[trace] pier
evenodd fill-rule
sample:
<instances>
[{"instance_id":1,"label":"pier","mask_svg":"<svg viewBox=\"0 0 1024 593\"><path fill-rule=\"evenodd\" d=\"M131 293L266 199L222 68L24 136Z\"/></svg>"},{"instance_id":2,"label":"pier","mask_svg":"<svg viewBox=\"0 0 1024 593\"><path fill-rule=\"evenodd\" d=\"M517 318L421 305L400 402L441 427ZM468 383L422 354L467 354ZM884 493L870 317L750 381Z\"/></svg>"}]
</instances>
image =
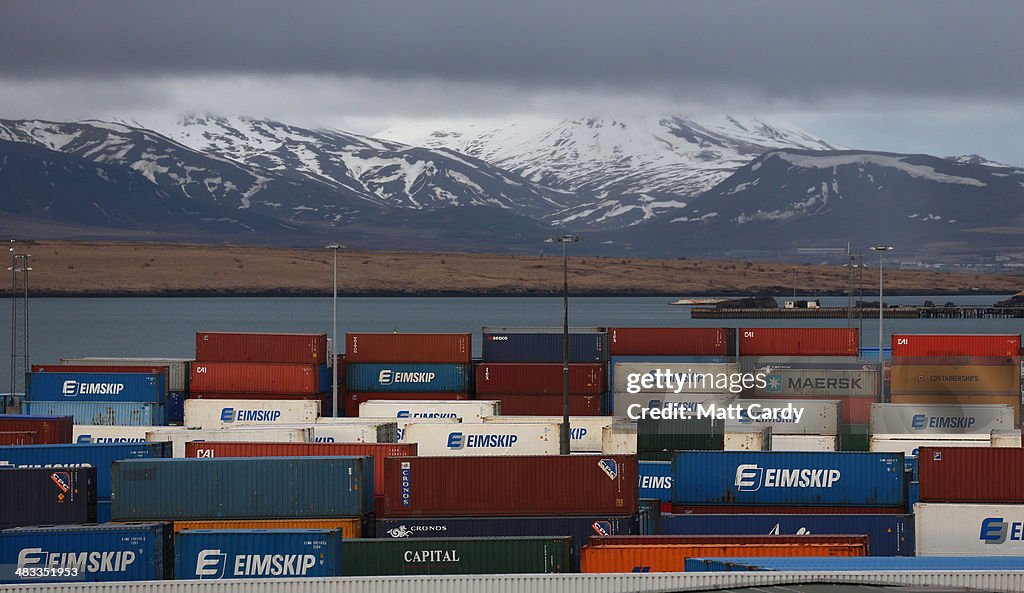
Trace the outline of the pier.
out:
<instances>
[{"instance_id":1,"label":"pier","mask_svg":"<svg viewBox=\"0 0 1024 593\"><path fill-rule=\"evenodd\" d=\"M729 308L693 307L690 311L692 319L844 319L848 317L869 319L878 317L878 308L858 308L850 309L846 307L800 308ZM1024 318L1024 307L959 306L951 307L940 306L930 307L921 306L917 307L900 306L883 308L884 319L971 319Z\"/></svg>"}]
</instances>

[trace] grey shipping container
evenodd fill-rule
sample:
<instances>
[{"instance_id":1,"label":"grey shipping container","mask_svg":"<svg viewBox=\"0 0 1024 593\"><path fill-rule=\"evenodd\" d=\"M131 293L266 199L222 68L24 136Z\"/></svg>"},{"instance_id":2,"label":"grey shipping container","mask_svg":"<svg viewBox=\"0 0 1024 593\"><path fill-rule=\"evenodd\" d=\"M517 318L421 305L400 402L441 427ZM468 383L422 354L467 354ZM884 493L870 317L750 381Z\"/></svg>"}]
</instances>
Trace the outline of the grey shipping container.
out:
<instances>
[{"instance_id":1,"label":"grey shipping container","mask_svg":"<svg viewBox=\"0 0 1024 593\"><path fill-rule=\"evenodd\" d=\"M837 397L849 397L874 396L880 393L879 380L880 374L877 370L823 369L775 369L770 367L756 371L757 374L764 374L763 382L757 384L765 387L755 386L753 391L756 395L779 396L798 396L807 395Z\"/></svg>"},{"instance_id":2,"label":"grey shipping container","mask_svg":"<svg viewBox=\"0 0 1024 593\"><path fill-rule=\"evenodd\" d=\"M60 358L61 365L99 365L153 367L164 366L168 368L168 390L172 392L188 392L191 359L181 358L145 358L123 357L82 357L78 358Z\"/></svg>"},{"instance_id":3,"label":"grey shipping container","mask_svg":"<svg viewBox=\"0 0 1024 593\"><path fill-rule=\"evenodd\" d=\"M255 458L129 460L114 462L112 470L112 520L119 521L210 519L359 517L373 512L373 457L265 457Z\"/></svg>"},{"instance_id":4,"label":"grey shipping container","mask_svg":"<svg viewBox=\"0 0 1024 593\"><path fill-rule=\"evenodd\" d=\"M27 401L22 405L26 414L61 416L73 416L75 424L96 425L149 426L165 426L165 407L160 404L145 402L118 402L96 401L85 402L75 401Z\"/></svg>"}]
</instances>

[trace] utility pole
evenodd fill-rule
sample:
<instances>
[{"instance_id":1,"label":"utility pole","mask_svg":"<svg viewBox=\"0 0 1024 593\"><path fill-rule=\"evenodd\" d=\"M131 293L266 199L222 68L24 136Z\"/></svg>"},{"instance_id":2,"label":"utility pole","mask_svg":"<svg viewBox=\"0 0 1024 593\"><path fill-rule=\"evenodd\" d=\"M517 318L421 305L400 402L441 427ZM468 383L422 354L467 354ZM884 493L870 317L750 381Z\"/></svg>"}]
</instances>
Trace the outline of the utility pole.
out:
<instances>
[{"instance_id":1,"label":"utility pole","mask_svg":"<svg viewBox=\"0 0 1024 593\"><path fill-rule=\"evenodd\" d=\"M334 375L332 378L332 416L337 418L339 405L338 398L338 378L339 374L338 363L338 352L339 346L337 334L337 306L338 284L338 270L337 266L338 250L343 246L335 242L324 247L333 251L333 279L332 320L332 332L331 336L332 342L332 371Z\"/></svg>"},{"instance_id":2,"label":"utility pole","mask_svg":"<svg viewBox=\"0 0 1024 593\"><path fill-rule=\"evenodd\" d=\"M29 331L29 273L32 269L29 265L30 254L17 254L15 241L11 240L10 252L12 257L12 265L8 270L12 272L11 298L11 363L10 372L9 395L2 407L15 406L15 394L25 392L24 378L29 369L30 346ZM19 291L21 304L19 310ZM19 342L22 347L19 354ZM19 275L21 279L19 288Z\"/></svg>"},{"instance_id":3,"label":"utility pole","mask_svg":"<svg viewBox=\"0 0 1024 593\"><path fill-rule=\"evenodd\" d=\"M560 434L560 455L570 455L570 443L569 394L569 335L568 312L568 281L567 270L568 266L567 255L568 243L579 242L579 237L574 235L565 235L545 240L549 243L561 243L563 247L563 419Z\"/></svg>"},{"instance_id":4,"label":"utility pole","mask_svg":"<svg viewBox=\"0 0 1024 593\"><path fill-rule=\"evenodd\" d=\"M882 381L880 381L880 389L881 401L885 402L884 383L884 329L883 325L884 321L883 294L883 252L894 250L894 247L889 245L872 245L870 249L878 252L879 256L879 338L878 342L879 346L879 356L880 370L882 373Z\"/></svg>"}]
</instances>

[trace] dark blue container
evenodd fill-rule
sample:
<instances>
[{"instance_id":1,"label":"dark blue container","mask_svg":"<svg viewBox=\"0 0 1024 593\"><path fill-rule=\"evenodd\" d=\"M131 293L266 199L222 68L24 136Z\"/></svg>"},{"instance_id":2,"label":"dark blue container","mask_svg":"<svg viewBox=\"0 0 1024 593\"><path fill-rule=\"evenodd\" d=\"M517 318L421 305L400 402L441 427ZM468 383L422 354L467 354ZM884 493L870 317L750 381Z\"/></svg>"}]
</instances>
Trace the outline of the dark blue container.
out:
<instances>
[{"instance_id":1,"label":"dark blue container","mask_svg":"<svg viewBox=\"0 0 1024 593\"><path fill-rule=\"evenodd\" d=\"M318 385L319 391L324 393L332 391L332 378L331 367L326 363L325 363L318 366ZM342 362L339 355L339 364L342 364Z\"/></svg>"},{"instance_id":2,"label":"dark blue container","mask_svg":"<svg viewBox=\"0 0 1024 593\"><path fill-rule=\"evenodd\" d=\"M657 499L663 502L672 502L672 463L668 461L639 461L639 488L638 495L640 499Z\"/></svg>"},{"instance_id":3,"label":"dark blue container","mask_svg":"<svg viewBox=\"0 0 1024 593\"><path fill-rule=\"evenodd\" d=\"M346 366L346 381L349 392L467 392L469 388L470 366L463 364L407 364L359 363Z\"/></svg>"},{"instance_id":4,"label":"dark blue container","mask_svg":"<svg viewBox=\"0 0 1024 593\"><path fill-rule=\"evenodd\" d=\"M373 512L373 457L287 457L137 460L115 461L112 467L112 519L118 521L155 520L295 518L324 518L359 517Z\"/></svg>"},{"instance_id":5,"label":"dark blue container","mask_svg":"<svg viewBox=\"0 0 1024 593\"><path fill-rule=\"evenodd\" d=\"M0 581L8 583L144 581L171 579L171 527L165 523L139 523L128 525L70 525L14 528L0 532ZM15 570L31 570L45 568L62 570L76 574L65 577L51 576L24 578L16 575Z\"/></svg>"},{"instance_id":6,"label":"dark blue container","mask_svg":"<svg viewBox=\"0 0 1024 593\"><path fill-rule=\"evenodd\" d=\"M98 500L96 510L96 523L109 523L111 520L111 502L108 498L104 500Z\"/></svg>"},{"instance_id":7,"label":"dark blue container","mask_svg":"<svg viewBox=\"0 0 1024 593\"><path fill-rule=\"evenodd\" d=\"M641 498L638 505L637 524L636 532L640 535L657 535L659 532L659 524L661 513L661 501L656 499L649 499Z\"/></svg>"},{"instance_id":8,"label":"dark blue container","mask_svg":"<svg viewBox=\"0 0 1024 593\"><path fill-rule=\"evenodd\" d=\"M107 499L111 498L111 486L110 475L112 462L116 460L133 459L168 458L172 456L172 447L170 442L148 443L74 444L59 444L0 446L0 465L12 465L16 467L97 467L97 499Z\"/></svg>"},{"instance_id":9,"label":"dark blue container","mask_svg":"<svg viewBox=\"0 0 1024 593\"><path fill-rule=\"evenodd\" d=\"M0 495L4 502L0 506L0 529L36 525L94 523L96 518L96 468L90 467L74 468L26 468L22 469L0 468Z\"/></svg>"},{"instance_id":10,"label":"dark blue container","mask_svg":"<svg viewBox=\"0 0 1024 593\"><path fill-rule=\"evenodd\" d=\"M184 402L186 398L186 394L182 392L170 392L168 395L168 402L166 408L166 420L168 424L175 425L179 425L183 424L184 416Z\"/></svg>"},{"instance_id":11,"label":"dark blue container","mask_svg":"<svg viewBox=\"0 0 1024 593\"><path fill-rule=\"evenodd\" d=\"M911 481L918 481L918 456L905 456L904 461L905 472L910 472L911 477Z\"/></svg>"},{"instance_id":12,"label":"dark blue container","mask_svg":"<svg viewBox=\"0 0 1024 593\"><path fill-rule=\"evenodd\" d=\"M176 534L174 549L175 578L187 580L210 580L244 578L276 578L331 577L340 575L340 554L341 536L339 530L290 529L254 530L185 530Z\"/></svg>"},{"instance_id":13,"label":"dark blue container","mask_svg":"<svg viewBox=\"0 0 1024 593\"><path fill-rule=\"evenodd\" d=\"M904 507L904 462L902 453L710 451L678 451L672 456L673 504L712 505L771 505Z\"/></svg>"},{"instance_id":14,"label":"dark blue container","mask_svg":"<svg viewBox=\"0 0 1024 593\"><path fill-rule=\"evenodd\" d=\"M866 571L993 571L1009 570L1018 571L1024 569L1024 556L973 556L939 557L918 556L908 557L867 557L785 557L687 558L684 565L685 572L750 571L754 570L807 572Z\"/></svg>"},{"instance_id":15,"label":"dark blue container","mask_svg":"<svg viewBox=\"0 0 1024 593\"><path fill-rule=\"evenodd\" d=\"M141 426L165 426L165 407L161 404L150 402L45 401L32 401L23 403L23 409L27 414L72 416L75 424Z\"/></svg>"},{"instance_id":16,"label":"dark blue container","mask_svg":"<svg viewBox=\"0 0 1024 593\"><path fill-rule=\"evenodd\" d=\"M34 372L27 374L26 400L34 401L148 402L164 404L167 392L164 374L143 373L80 373Z\"/></svg>"},{"instance_id":17,"label":"dark blue container","mask_svg":"<svg viewBox=\"0 0 1024 593\"><path fill-rule=\"evenodd\" d=\"M516 333L484 333L482 350L484 362L561 362L563 358L563 333ZM607 333L570 333L569 338L569 362L583 363L606 362L608 358L608 348Z\"/></svg>"},{"instance_id":18,"label":"dark blue container","mask_svg":"<svg viewBox=\"0 0 1024 593\"><path fill-rule=\"evenodd\" d=\"M914 504L919 502L919 482L915 481L911 481L907 483L906 507L909 514L913 514L914 510Z\"/></svg>"},{"instance_id":19,"label":"dark blue container","mask_svg":"<svg viewBox=\"0 0 1024 593\"><path fill-rule=\"evenodd\" d=\"M568 536L573 537L573 568L578 571L580 547L593 535L636 535L636 520L634 516L603 517L545 516L541 517L463 517L395 519L377 518L376 523L376 538L422 538Z\"/></svg>"},{"instance_id":20,"label":"dark blue container","mask_svg":"<svg viewBox=\"0 0 1024 593\"><path fill-rule=\"evenodd\" d=\"M803 534L826 535L851 535L864 534L869 536L869 556L911 556L915 555L914 518L909 515L875 515L863 514L829 515L777 514L764 515L746 514L715 514L711 515L691 514L662 514L659 523L659 535L794 535Z\"/></svg>"}]
</instances>

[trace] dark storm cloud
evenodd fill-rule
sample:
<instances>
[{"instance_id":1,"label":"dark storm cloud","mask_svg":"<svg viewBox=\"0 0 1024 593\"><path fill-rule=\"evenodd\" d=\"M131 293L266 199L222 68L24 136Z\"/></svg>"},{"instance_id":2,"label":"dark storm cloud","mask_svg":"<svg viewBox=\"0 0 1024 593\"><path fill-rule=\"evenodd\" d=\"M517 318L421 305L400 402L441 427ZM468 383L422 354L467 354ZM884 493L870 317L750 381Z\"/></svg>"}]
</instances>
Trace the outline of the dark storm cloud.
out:
<instances>
[{"instance_id":1,"label":"dark storm cloud","mask_svg":"<svg viewBox=\"0 0 1024 593\"><path fill-rule=\"evenodd\" d=\"M550 88L648 86L682 94L720 87L745 88L765 97L807 100L844 93L1014 97L1024 96L1024 37L1018 28L1024 20L1024 2L871 1L729 1L601 2L586 0L347 2L246 1L230 2L3 1L0 18L0 77L27 80L58 78L305 74L382 79L430 78L451 81Z\"/></svg>"}]
</instances>

